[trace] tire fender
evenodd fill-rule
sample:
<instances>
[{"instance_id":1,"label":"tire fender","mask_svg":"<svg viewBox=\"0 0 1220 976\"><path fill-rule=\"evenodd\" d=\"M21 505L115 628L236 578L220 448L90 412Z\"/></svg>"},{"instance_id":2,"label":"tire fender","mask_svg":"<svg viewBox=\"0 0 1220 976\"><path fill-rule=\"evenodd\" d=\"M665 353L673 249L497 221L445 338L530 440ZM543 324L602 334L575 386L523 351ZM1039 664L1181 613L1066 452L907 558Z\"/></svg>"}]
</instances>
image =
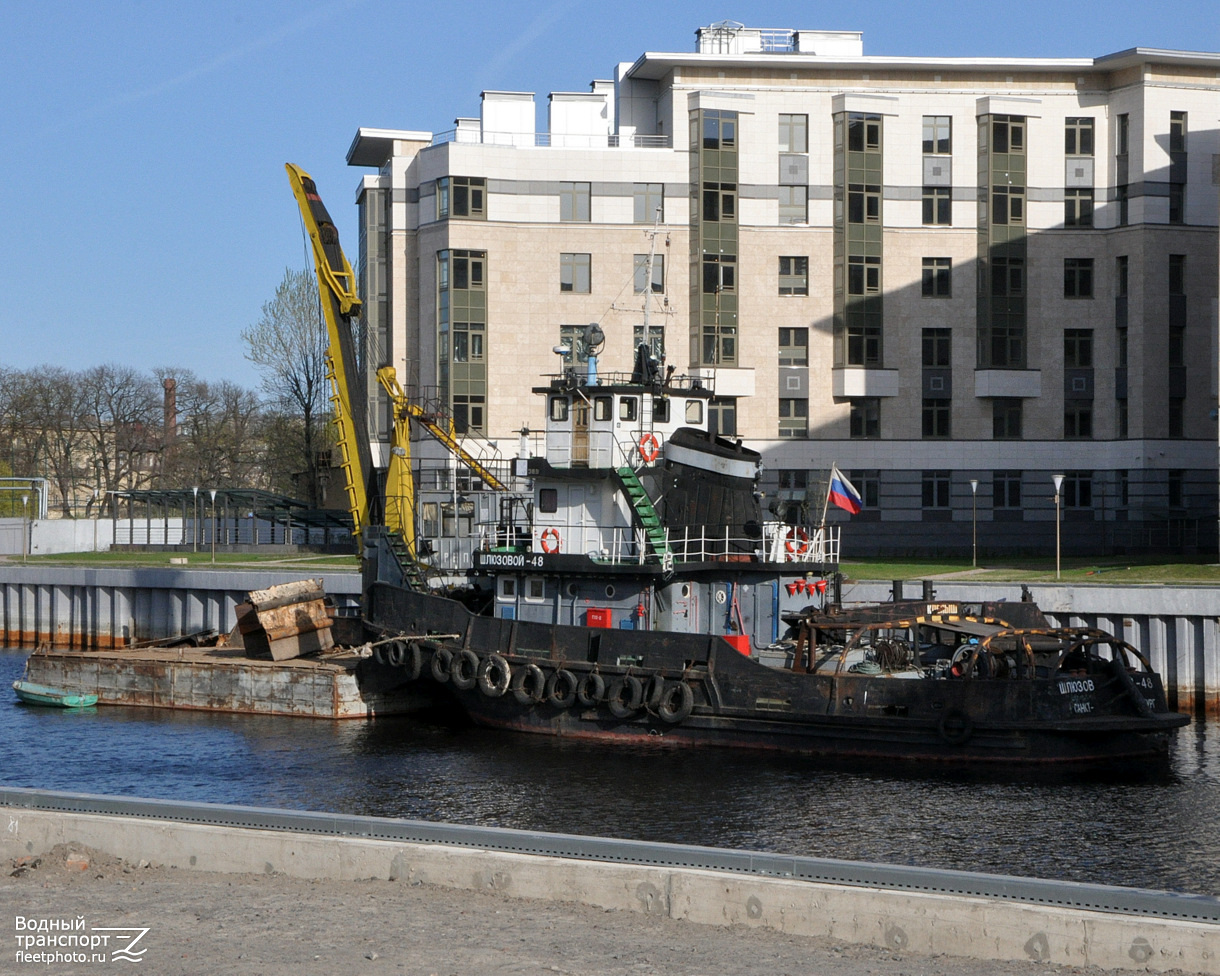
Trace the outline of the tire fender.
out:
<instances>
[{"instance_id":1,"label":"tire fender","mask_svg":"<svg viewBox=\"0 0 1220 976\"><path fill-rule=\"evenodd\" d=\"M465 691L473 689L476 683L480 665L480 661L476 653L469 649L463 649L453 656L450 666L450 678L455 688Z\"/></svg>"},{"instance_id":2,"label":"tire fender","mask_svg":"<svg viewBox=\"0 0 1220 976\"><path fill-rule=\"evenodd\" d=\"M449 681L453 657L453 652L447 648L438 647L433 654L430 667L431 675L434 680L439 683L445 683Z\"/></svg>"},{"instance_id":3,"label":"tire fender","mask_svg":"<svg viewBox=\"0 0 1220 976\"><path fill-rule=\"evenodd\" d=\"M606 700L611 714L618 718L623 719L627 718L640 709L644 701L644 686L640 679L633 675L626 675L611 682L606 693Z\"/></svg>"},{"instance_id":4,"label":"tire fender","mask_svg":"<svg viewBox=\"0 0 1220 976\"><path fill-rule=\"evenodd\" d=\"M574 673L569 670L561 668L550 675L546 682L545 689L546 700L555 707L561 709L566 709L572 706L577 701L577 690L579 683Z\"/></svg>"},{"instance_id":5,"label":"tire fender","mask_svg":"<svg viewBox=\"0 0 1220 976\"><path fill-rule=\"evenodd\" d=\"M685 681L675 681L667 684L657 706L657 711L660 718L668 724L677 724L685 720L693 711L694 697L693 691Z\"/></svg>"},{"instance_id":6,"label":"tire fender","mask_svg":"<svg viewBox=\"0 0 1220 976\"><path fill-rule=\"evenodd\" d=\"M493 653L483 660L479 667L477 675L477 682L480 692L488 697L496 698L504 695L508 690L513 674L512 669L506 659L497 653Z\"/></svg>"}]
</instances>

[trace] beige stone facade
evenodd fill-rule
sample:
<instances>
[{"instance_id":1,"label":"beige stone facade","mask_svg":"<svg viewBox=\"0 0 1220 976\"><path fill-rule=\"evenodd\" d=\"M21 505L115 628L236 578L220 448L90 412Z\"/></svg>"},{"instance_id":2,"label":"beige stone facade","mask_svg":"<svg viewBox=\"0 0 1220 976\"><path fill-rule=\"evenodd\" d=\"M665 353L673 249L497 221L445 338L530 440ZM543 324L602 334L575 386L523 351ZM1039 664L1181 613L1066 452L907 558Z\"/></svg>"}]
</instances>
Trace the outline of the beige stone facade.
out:
<instances>
[{"instance_id":1,"label":"beige stone facade","mask_svg":"<svg viewBox=\"0 0 1220 976\"><path fill-rule=\"evenodd\" d=\"M866 510L846 537L849 550L962 551L977 516L981 551L1040 550L1053 535L1052 473L1068 471L1066 549L1085 550L1216 545L1217 177L1220 154L1220 54L1134 50L1095 59L928 59L865 57L861 35L755 30L731 24L700 30L695 53L645 54L587 92L551 95L549 132L535 133L532 95L485 91L479 118L460 119L451 134L360 129L348 154L351 165L376 168L361 184L361 268L369 309L370 362L393 362L408 388L444 391L448 336L437 280L438 253L485 254L485 436L515 444L521 427L542 428L541 402L529 389L557 367L561 327L598 322L607 334L602 367L628 370L644 298L633 290L634 256L649 253L651 224L635 208L641 185L663 184L665 205L655 250L664 257L664 287L649 307L649 325L664 328L666 364L713 378L726 407L719 422L765 454L770 493L815 505L832 462L866 483ZM873 235L881 310L878 345L851 345L854 278L834 257L857 249L851 184L841 173L870 160L880 172ZM737 303L736 362L699 361L699 302L708 295L708 192L736 194L733 213L715 215L736 245L733 287L716 286ZM1020 255L1017 340L993 363L998 257ZM482 212L439 216L438 196L455 177L482 180ZM808 330L808 366L780 368L780 330ZM588 255L589 290L561 290L561 254ZM807 294L781 294L784 258L807 261ZM880 139L860 155L850 149L854 123L876 119ZM703 126L728 118L735 128L709 157ZM573 184L587 196L587 219L564 219ZM948 120L947 144L924 145L929 120ZM948 223L929 218L930 187L946 196ZM926 361L930 329L947 344L947 360ZM948 259L946 276L927 294L928 262ZM806 437L790 435L793 409L807 414ZM735 181L708 172L731 158ZM1010 407L1019 413L1015 434L999 418ZM996 142L1010 121L1020 145ZM935 532L911 533L911 522L936 523ZM792 117L805 135L793 145ZM836 119L850 134L836 142Z\"/></svg>"}]
</instances>

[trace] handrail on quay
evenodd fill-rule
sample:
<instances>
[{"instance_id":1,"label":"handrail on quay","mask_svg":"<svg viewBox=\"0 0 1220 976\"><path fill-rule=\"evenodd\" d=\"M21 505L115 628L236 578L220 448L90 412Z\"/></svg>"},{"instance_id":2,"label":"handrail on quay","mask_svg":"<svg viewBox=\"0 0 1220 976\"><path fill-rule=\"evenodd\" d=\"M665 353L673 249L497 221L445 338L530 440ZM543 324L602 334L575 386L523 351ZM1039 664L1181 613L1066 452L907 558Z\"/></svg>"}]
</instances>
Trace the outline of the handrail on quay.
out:
<instances>
[{"instance_id":1,"label":"handrail on quay","mask_svg":"<svg viewBox=\"0 0 1220 976\"><path fill-rule=\"evenodd\" d=\"M411 820L143 798L131 798L0 786L0 806L28 810L161 820L182 823L409 843L444 845L526 855L732 873L824 884L975 898L1220 925L1220 898L1204 895L949 870L675 844Z\"/></svg>"}]
</instances>

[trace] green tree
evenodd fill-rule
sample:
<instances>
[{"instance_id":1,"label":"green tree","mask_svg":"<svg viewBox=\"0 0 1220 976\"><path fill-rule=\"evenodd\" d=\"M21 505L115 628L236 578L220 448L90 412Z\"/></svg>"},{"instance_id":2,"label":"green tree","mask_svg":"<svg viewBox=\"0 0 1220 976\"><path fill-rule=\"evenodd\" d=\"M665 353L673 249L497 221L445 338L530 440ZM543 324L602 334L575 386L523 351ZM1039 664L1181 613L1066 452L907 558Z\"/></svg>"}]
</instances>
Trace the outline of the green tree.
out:
<instances>
[{"instance_id":1,"label":"green tree","mask_svg":"<svg viewBox=\"0 0 1220 976\"><path fill-rule=\"evenodd\" d=\"M287 268L274 298L264 304L258 321L241 333L248 347L245 355L260 372L263 388L277 414L298 418L300 423L296 470L305 472L303 491L312 507L318 505L318 456L321 448L329 443L321 429L329 415L326 363L328 342L319 302L318 288L313 272Z\"/></svg>"}]
</instances>

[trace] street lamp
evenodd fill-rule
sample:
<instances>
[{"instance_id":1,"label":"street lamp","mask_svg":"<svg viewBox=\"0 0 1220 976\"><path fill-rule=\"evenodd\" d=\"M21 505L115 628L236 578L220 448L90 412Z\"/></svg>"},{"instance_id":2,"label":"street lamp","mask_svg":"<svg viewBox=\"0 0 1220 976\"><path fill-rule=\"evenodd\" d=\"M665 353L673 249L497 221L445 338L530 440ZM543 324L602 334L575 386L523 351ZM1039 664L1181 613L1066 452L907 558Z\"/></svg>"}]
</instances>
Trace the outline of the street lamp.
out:
<instances>
[{"instance_id":1,"label":"street lamp","mask_svg":"<svg viewBox=\"0 0 1220 976\"><path fill-rule=\"evenodd\" d=\"M977 491L979 483L978 479L970 479L970 484L972 492L972 566L977 569Z\"/></svg>"},{"instance_id":2,"label":"street lamp","mask_svg":"<svg viewBox=\"0 0 1220 976\"><path fill-rule=\"evenodd\" d=\"M192 525L193 529L192 533L193 539L193 552L197 554L198 544L198 496L199 488L197 485L192 487L193 495L193 516Z\"/></svg>"},{"instance_id":3,"label":"street lamp","mask_svg":"<svg viewBox=\"0 0 1220 976\"><path fill-rule=\"evenodd\" d=\"M22 528L23 544L22 560L23 564L27 562L28 551L30 547L29 542L28 509L29 494L22 494L21 498L23 506L23 524Z\"/></svg>"},{"instance_id":4,"label":"street lamp","mask_svg":"<svg viewBox=\"0 0 1220 976\"><path fill-rule=\"evenodd\" d=\"M1061 489L1065 476L1061 473L1052 475L1055 491L1056 551L1056 578L1058 581L1061 577Z\"/></svg>"},{"instance_id":5,"label":"street lamp","mask_svg":"<svg viewBox=\"0 0 1220 976\"><path fill-rule=\"evenodd\" d=\"M217 491L213 489L209 491L211 499L212 509L211 531L212 553L212 563L215 564L216 550L216 509L215 502Z\"/></svg>"}]
</instances>

